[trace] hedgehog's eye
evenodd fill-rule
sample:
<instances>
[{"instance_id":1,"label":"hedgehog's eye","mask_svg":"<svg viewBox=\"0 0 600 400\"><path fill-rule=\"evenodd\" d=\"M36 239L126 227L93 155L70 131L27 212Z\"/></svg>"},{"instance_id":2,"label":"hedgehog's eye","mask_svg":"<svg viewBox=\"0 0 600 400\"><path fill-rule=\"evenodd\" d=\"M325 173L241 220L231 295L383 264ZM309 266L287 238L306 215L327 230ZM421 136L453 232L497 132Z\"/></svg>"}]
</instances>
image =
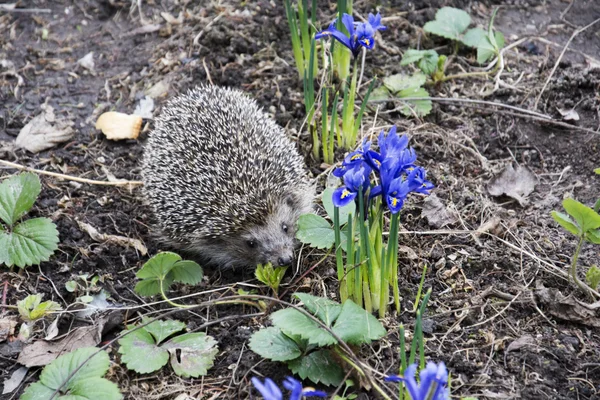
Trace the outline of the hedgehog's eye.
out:
<instances>
[{"instance_id":1,"label":"hedgehog's eye","mask_svg":"<svg viewBox=\"0 0 600 400\"><path fill-rule=\"evenodd\" d=\"M288 228L287 224L283 223L282 226L282 230L286 233L288 233Z\"/></svg>"},{"instance_id":2,"label":"hedgehog's eye","mask_svg":"<svg viewBox=\"0 0 600 400\"><path fill-rule=\"evenodd\" d=\"M256 246L256 242L253 240L247 240L246 243L248 247L253 248Z\"/></svg>"}]
</instances>

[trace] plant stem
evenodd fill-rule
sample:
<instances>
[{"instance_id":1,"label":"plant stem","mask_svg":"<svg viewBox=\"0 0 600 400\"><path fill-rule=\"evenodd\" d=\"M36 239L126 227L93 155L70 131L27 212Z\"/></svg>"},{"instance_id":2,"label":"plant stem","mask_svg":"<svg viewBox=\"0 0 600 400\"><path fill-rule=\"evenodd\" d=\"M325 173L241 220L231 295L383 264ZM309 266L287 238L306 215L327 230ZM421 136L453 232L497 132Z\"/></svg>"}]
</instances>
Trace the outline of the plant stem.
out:
<instances>
[{"instance_id":1,"label":"plant stem","mask_svg":"<svg viewBox=\"0 0 600 400\"><path fill-rule=\"evenodd\" d=\"M366 376L365 375L362 369L354 363L336 346L334 349L337 355L350 365L353 368L362 376ZM386 400L393 400L373 381L369 382L374 386L372 387Z\"/></svg>"},{"instance_id":2,"label":"plant stem","mask_svg":"<svg viewBox=\"0 0 600 400\"><path fill-rule=\"evenodd\" d=\"M583 233L580 238L575 251L573 257L571 265L571 275L573 280L583 291L587 295L591 298L593 302L594 298L589 289L589 287L579 280L577 276L577 263L580 251L582 247L583 243L585 239L585 235Z\"/></svg>"}]
</instances>

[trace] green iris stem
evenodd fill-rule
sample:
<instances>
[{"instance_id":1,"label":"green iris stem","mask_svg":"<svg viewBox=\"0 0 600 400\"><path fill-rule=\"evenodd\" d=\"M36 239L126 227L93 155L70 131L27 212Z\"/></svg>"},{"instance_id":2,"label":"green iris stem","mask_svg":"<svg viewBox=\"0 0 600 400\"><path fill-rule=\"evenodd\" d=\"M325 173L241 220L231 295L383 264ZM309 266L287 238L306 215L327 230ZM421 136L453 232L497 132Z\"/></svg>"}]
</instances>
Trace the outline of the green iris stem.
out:
<instances>
[{"instance_id":1,"label":"green iris stem","mask_svg":"<svg viewBox=\"0 0 600 400\"><path fill-rule=\"evenodd\" d=\"M403 376L407 366L406 352L405 345L406 347L405 338L405 329L403 324L400 324L399 331L400 353L401 366L400 367L399 375ZM404 383L401 381L399 384L399 400L404 400Z\"/></svg>"},{"instance_id":2,"label":"green iris stem","mask_svg":"<svg viewBox=\"0 0 600 400\"><path fill-rule=\"evenodd\" d=\"M343 256L341 246L341 240L339 214L339 207L335 206L334 209L334 229L336 252L336 258L338 279L341 283L344 277L344 273Z\"/></svg>"},{"instance_id":3,"label":"green iris stem","mask_svg":"<svg viewBox=\"0 0 600 400\"><path fill-rule=\"evenodd\" d=\"M325 162L329 162L329 157L328 153L329 145L329 139L330 135L328 131L328 111L328 87L323 87L322 91L321 114L322 120L321 135L323 158ZM317 146L313 146L313 156L318 160L319 153L319 149Z\"/></svg>"},{"instance_id":4,"label":"green iris stem","mask_svg":"<svg viewBox=\"0 0 600 400\"><path fill-rule=\"evenodd\" d=\"M399 282L398 277L398 241L399 219L399 213L392 214L390 230L390 234L388 238L388 263L390 272L390 276L389 278L391 283L393 294L395 307L398 313L400 310Z\"/></svg>"},{"instance_id":5,"label":"green iris stem","mask_svg":"<svg viewBox=\"0 0 600 400\"><path fill-rule=\"evenodd\" d=\"M354 274L355 260L354 237L354 219L353 217L356 213L352 214L348 214L347 233L347 262L345 278L346 282L346 286L348 294L348 298L354 298Z\"/></svg>"},{"instance_id":6,"label":"green iris stem","mask_svg":"<svg viewBox=\"0 0 600 400\"><path fill-rule=\"evenodd\" d=\"M387 296L385 296L386 290L383 289L388 285L386 280L387 272L387 265L386 261L387 257L385 257L385 250L383 247L381 250L380 279L380 283L379 304L379 317L384 319L386 310Z\"/></svg>"},{"instance_id":7,"label":"green iris stem","mask_svg":"<svg viewBox=\"0 0 600 400\"><path fill-rule=\"evenodd\" d=\"M362 368L357 365L351 360L340 350L338 346L335 346L334 349L335 353L343 360L354 369L355 369L360 376L365 377L365 374ZM392 400L379 385L375 384L377 383L373 381L369 383L371 383L376 391L381 395L383 399L388 400Z\"/></svg>"},{"instance_id":8,"label":"green iris stem","mask_svg":"<svg viewBox=\"0 0 600 400\"><path fill-rule=\"evenodd\" d=\"M417 309L421 296L423 286L427 269L427 265L424 265L422 274L421 278L416 297L413 309L414 313Z\"/></svg>"},{"instance_id":9,"label":"green iris stem","mask_svg":"<svg viewBox=\"0 0 600 400\"><path fill-rule=\"evenodd\" d=\"M363 293L365 310L372 313L371 292L369 289L369 285L373 280L372 261L370 255L370 244L368 226L365 222L365 212L366 212L364 204L365 190L364 192L361 184L358 192L359 208L359 224L360 230L361 248L363 251L361 254L361 261L366 260L366 271L363 272Z\"/></svg>"},{"instance_id":10,"label":"green iris stem","mask_svg":"<svg viewBox=\"0 0 600 400\"><path fill-rule=\"evenodd\" d=\"M299 35L298 31L297 20L297 14L293 9L291 5L290 0L284 0L285 13L287 18L291 36L292 46L295 61L299 76L301 80L304 78L304 56L302 46Z\"/></svg>"},{"instance_id":11,"label":"green iris stem","mask_svg":"<svg viewBox=\"0 0 600 400\"><path fill-rule=\"evenodd\" d=\"M350 87L348 93L348 98L343 111L342 122L343 137L342 146L345 149L349 150L355 147L356 141L356 136L354 130L354 106L356 97L357 83L357 64L358 60L355 59Z\"/></svg>"}]
</instances>

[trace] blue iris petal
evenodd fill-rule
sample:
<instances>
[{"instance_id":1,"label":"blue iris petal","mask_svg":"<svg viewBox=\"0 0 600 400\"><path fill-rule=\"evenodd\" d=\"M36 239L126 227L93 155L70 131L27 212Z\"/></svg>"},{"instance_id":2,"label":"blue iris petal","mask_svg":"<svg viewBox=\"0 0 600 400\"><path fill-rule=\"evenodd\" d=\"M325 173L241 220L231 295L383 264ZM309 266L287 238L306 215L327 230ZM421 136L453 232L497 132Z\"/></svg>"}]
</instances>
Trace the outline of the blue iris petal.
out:
<instances>
[{"instance_id":1,"label":"blue iris petal","mask_svg":"<svg viewBox=\"0 0 600 400\"><path fill-rule=\"evenodd\" d=\"M336 26L336 21L332 22L327 29L315 35L315 39L320 39L326 36L331 36L341 43L351 51L355 57L359 54L362 47L369 49L373 49L375 42L374 35L377 30L383 30L386 28L381 25L381 17L378 13L376 17L370 14L369 18L369 22L360 23L356 23L351 15L344 13L341 19L342 23L348 32L348 34L341 32ZM377 25L373 26L370 21Z\"/></svg>"},{"instance_id":2,"label":"blue iris petal","mask_svg":"<svg viewBox=\"0 0 600 400\"><path fill-rule=\"evenodd\" d=\"M369 13L368 17L368 21L374 30L385 30L388 28L385 26L381 25L381 16L379 12L376 16L371 13Z\"/></svg>"},{"instance_id":3,"label":"blue iris petal","mask_svg":"<svg viewBox=\"0 0 600 400\"><path fill-rule=\"evenodd\" d=\"M291 377L287 377L283 383L283 385L287 390L291 391L290 398L290 400L300 400L302 396L302 383L299 381Z\"/></svg>"},{"instance_id":4,"label":"blue iris petal","mask_svg":"<svg viewBox=\"0 0 600 400\"><path fill-rule=\"evenodd\" d=\"M265 378L264 385L258 378L254 377L251 380L251 381L256 389L260 392L264 400L283 400L282 392L273 381L269 378Z\"/></svg>"},{"instance_id":5,"label":"blue iris petal","mask_svg":"<svg viewBox=\"0 0 600 400\"><path fill-rule=\"evenodd\" d=\"M427 366L419 373L420 381L417 385L415 378L417 365L413 364L407 367L404 376L389 376L384 379L387 381L398 382L403 381L407 389L412 400L450 400L450 395L449 390L445 387L448 382L448 373L444 363L440 362L437 366L434 362L428 362Z\"/></svg>"},{"instance_id":6,"label":"blue iris petal","mask_svg":"<svg viewBox=\"0 0 600 400\"><path fill-rule=\"evenodd\" d=\"M302 395L308 397L312 396L317 397L321 397L323 398L328 396L327 393L326 393L322 391L312 390L312 388L306 388L302 390Z\"/></svg>"},{"instance_id":7,"label":"blue iris petal","mask_svg":"<svg viewBox=\"0 0 600 400\"><path fill-rule=\"evenodd\" d=\"M353 17L351 15L344 13L342 16L342 22L344 26L348 32L350 38L352 38L353 37L355 32L353 31L355 30L354 25L355 25Z\"/></svg>"},{"instance_id":8,"label":"blue iris petal","mask_svg":"<svg viewBox=\"0 0 600 400\"><path fill-rule=\"evenodd\" d=\"M409 174L407 179L410 185L411 191L428 195L433 188L435 187L432 182L428 181L426 178L426 170L421 167L415 167Z\"/></svg>"},{"instance_id":9,"label":"blue iris petal","mask_svg":"<svg viewBox=\"0 0 600 400\"><path fill-rule=\"evenodd\" d=\"M398 213L402 207L406 198L410 191L408 182L401 177L393 180L390 184L387 192L386 201L391 213L394 214Z\"/></svg>"},{"instance_id":10,"label":"blue iris petal","mask_svg":"<svg viewBox=\"0 0 600 400\"><path fill-rule=\"evenodd\" d=\"M332 196L333 204L337 207L343 207L353 201L357 197L357 192L350 191L347 187L343 186L334 191Z\"/></svg>"}]
</instances>

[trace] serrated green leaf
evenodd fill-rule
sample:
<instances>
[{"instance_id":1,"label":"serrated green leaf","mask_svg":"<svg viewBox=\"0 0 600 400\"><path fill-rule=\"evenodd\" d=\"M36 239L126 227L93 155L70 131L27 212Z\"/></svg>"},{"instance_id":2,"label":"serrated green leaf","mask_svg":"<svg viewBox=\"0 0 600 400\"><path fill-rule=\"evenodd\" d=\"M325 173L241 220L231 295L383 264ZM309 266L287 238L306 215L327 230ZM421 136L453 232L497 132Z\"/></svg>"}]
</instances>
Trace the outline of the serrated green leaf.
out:
<instances>
[{"instance_id":1,"label":"serrated green leaf","mask_svg":"<svg viewBox=\"0 0 600 400\"><path fill-rule=\"evenodd\" d=\"M10 226L11 226L22 216L31 209L41 190L41 184L38 176L32 173L22 173L3 181L0 185L0 219Z\"/></svg>"},{"instance_id":2,"label":"serrated green leaf","mask_svg":"<svg viewBox=\"0 0 600 400\"><path fill-rule=\"evenodd\" d=\"M278 327L268 327L255 332L251 337L249 343L249 348L254 352L265 358L275 361L288 361L300 357L302 353L295 341L286 336Z\"/></svg>"},{"instance_id":3,"label":"serrated green leaf","mask_svg":"<svg viewBox=\"0 0 600 400\"><path fill-rule=\"evenodd\" d=\"M369 101L381 101L388 100L391 98L391 94L390 94L388 89L384 86L382 86L377 88L372 91L370 96L369 97Z\"/></svg>"},{"instance_id":4,"label":"serrated green leaf","mask_svg":"<svg viewBox=\"0 0 600 400\"><path fill-rule=\"evenodd\" d=\"M342 310L335 323L332 330L343 340L349 344L358 345L369 343L373 340L377 340L384 336L386 332L383 326L374 316L363 309L350 300L346 300L342 306Z\"/></svg>"},{"instance_id":5,"label":"serrated green leaf","mask_svg":"<svg viewBox=\"0 0 600 400\"><path fill-rule=\"evenodd\" d=\"M47 261L58 247L58 232L55 226L49 218L33 218L25 221L16 225L11 233L4 231L0 232L0 264L3 263L9 266L16 265L21 268L37 264L43 261Z\"/></svg>"},{"instance_id":6,"label":"serrated green leaf","mask_svg":"<svg viewBox=\"0 0 600 400\"><path fill-rule=\"evenodd\" d=\"M25 320L29 321L33 321L43 317L49 312L61 310L61 306L57 303L53 301L49 301L41 302L42 296L41 294L36 294L34 295L30 295L21 301L17 302L17 306L19 313Z\"/></svg>"},{"instance_id":7,"label":"serrated green leaf","mask_svg":"<svg viewBox=\"0 0 600 400\"><path fill-rule=\"evenodd\" d=\"M118 400L123 399L123 397L119 390L118 386L114 383L104 378L95 377L97 378L91 378L74 382L69 388L69 395L57 398L60 400L68 399L105 400Z\"/></svg>"},{"instance_id":8,"label":"serrated green leaf","mask_svg":"<svg viewBox=\"0 0 600 400\"><path fill-rule=\"evenodd\" d=\"M340 365L335 362L335 359L329 350L318 350L296 360L289 361L288 365L291 371L303 379L310 379L314 384L320 384L337 386L344 380L344 372Z\"/></svg>"},{"instance_id":9,"label":"serrated green leaf","mask_svg":"<svg viewBox=\"0 0 600 400\"><path fill-rule=\"evenodd\" d=\"M161 252L150 258L136 274L139 279L158 278L164 278L172 269L176 262L181 261L181 257L177 254L170 252Z\"/></svg>"},{"instance_id":10,"label":"serrated green leaf","mask_svg":"<svg viewBox=\"0 0 600 400\"><path fill-rule=\"evenodd\" d=\"M315 322L299 311L292 308L280 310L270 315L274 325L285 332L293 335L297 335L306 340L311 344L319 346L325 346L337 343L337 341L331 334L321 327Z\"/></svg>"},{"instance_id":11,"label":"serrated green leaf","mask_svg":"<svg viewBox=\"0 0 600 400\"><path fill-rule=\"evenodd\" d=\"M167 338L175 333L180 331L186 328L186 324L180 321L176 320L157 320L141 328L146 331L152 335L154 339L156 344L159 344ZM149 319L145 318L142 318L142 322L145 323Z\"/></svg>"},{"instance_id":12,"label":"serrated green leaf","mask_svg":"<svg viewBox=\"0 0 600 400\"><path fill-rule=\"evenodd\" d=\"M54 311L58 311L63 308L56 302L48 300L49 301L42 302L29 313L29 320L37 320Z\"/></svg>"},{"instance_id":13,"label":"serrated green leaf","mask_svg":"<svg viewBox=\"0 0 600 400\"><path fill-rule=\"evenodd\" d=\"M556 211L551 211L551 215L555 221L568 231L578 237L581 233L580 229L571 218L567 215Z\"/></svg>"},{"instance_id":14,"label":"serrated green leaf","mask_svg":"<svg viewBox=\"0 0 600 400\"><path fill-rule=\"evenodd\" d=\"M584 233L589 231L600 227L600 215L591 208L573 199L568 198L563 201L563 206L567 212L577 223L581 229Z\"/></svg>"},{"instance_id":15,"label":"serrated green leaf","mask_svg":"<svg viewBox=\"0 0 600 400\"><path fill-rule=\"evenodd\" d=\"M436 71L439 55L435 50L422 50L408 49L404 54L400 65L408 65L413 63L417 63L418 67L427 75L432 75Z\"/></svg>"},{"instance_id":16,"label":"serrated green leaf","mask_svg":"<svg viewBox=\"0 0 600 400\"><path fill-rule=\"evenodd\" d=\"M186 260L182 260L176 262L170 270L170 274L172 274L173 281L191 285L197 284L201 282L203 278L203 270L200 265L193 261Z\"/></svg>"},{"instance_id":17,"label":"serrated green leaf","mask_svg":"<svg viewBox=\"0 0 600 400\"><path fill-rule=\"evenodd\" d=\"M589 268L586 274L586 281L592 289L596 289L600 283L600 269L595 265L593 265L593 266Z\"/></svg>"},{"instance_id":18,"label":"serrated green leaf","mask_svg":"<svg viewBox=\"0 0 600 400\"><path fill-rule=\"evenodd\" d=\"M341 304L329 299L312 295L305 293L297 293L292 294L303 302L305 308L328 326L331 326L338 317L342 308Z\"/></svg>"},{"instance_id":19,"label":"serrated green leaf","mask_svg":"<svg viewBox=\"0 0 600 400\"><path fill-rule=\"evenodd\" d=\"M146 279L139 281L136 285L134 289L135 292L142 296L151 296L155 295L160 294L160 282L158 278L146 278ZM168 290L173 281L171 275L168 275L163 281L164 291Z\"/></svg>"},{"instance_id":20,"label":"serrated green leaf","mask_svg":"<svg viewBox=\"0 0 600 400\"><path fill-rule=\"evenodd\" d=\"M121 361L125 363L128 369L133 370L139 373L149 373L157 370L166 365L169 360L169 352L165 349L161 348L157 346L153 336L142 328L134 331L129 330L129 333L123 337L118 342L120 346L118 351L121 355Z\"/></svg>"},{"instance_id":21,"label":"serrated green leaf","mask_svg":"<svg viewBox=\"0 0 600 400\"><path fill-rule=\"evenodd\" d=\"M430 21L425 24L423 28L427 32L453 40L459 40L462 33L467 29L471 22L469 14L462 10L450 7L443 7L437 11L436 16L434 21Z\"/></svg>"},{"instance_id":22,"label":"serrated green leaf","mask_svg":"<svg viewBox=\"0 0 600 400\"><path fill-rule=\"evenodd\" d=\"M383 80L384 85L393 93L396 93L406 89L413 88L417 88L423 85L426 81L426 76L421 73L416 73L412 75L397 74L386 77Z\"/></svg>"},{"instance_id":23,"label":"serrated green leaf","mask_svg":"<svg viewBox=\"0 0 600 400\"><path fill-rule=\"evenodd\" d=\"M273 268L272 263L268 262L270 263L256 265L255 275L258 280L266 285L276 292L277 292L281 281L288 267L279 267Z\"/></svg>"},{"instance_id":24,"label":"serrated green leaf","mask_svg":"<svg viewBox=\"0 0 600 400\"><path fill-rule=\"evenodd\" d=\"M182 377L197 377L206 375L208 370L214 365L214 359L218 352L217 343L214 338L203 333L189 333L177 336L166 342L161 347L168 350L170 354L171 364L175 373Z\"/></svg>"},{"instance_id":25,"label":"serrated green leaf","mask_svg":"<svg viewBox=\"0 0 600 400\"><path fill-rule=\"evenodd\" d=\"M28 386L21 396L19 400L50 400L55 391L55 390L48 387L38 381ZM58 399L62 400L61 396L57 396Z\"/></svg>"},{"instance_id":26,"label":"serrated green leaf","mask_svg":"<svg viewBox=\"0 0 600 400\"><path fill-rule=\"evenodd\" d=\"M335 242L335 233L333 228L327 220L315 214L306 214L300 216L298 222L298 228L296 236L301 242L320 249L324 249L331 248Z\"/></svg>"},{"instance_id":27,"label":"serrated green leaf","mask_svg":"<svg viewBox=\"0 0 600 400\"><path fill-rule=\"evenodd\" d=\"M406 116L414 116L415 114L418 116L426 116L431 112L432 108L432 101L428 99L422 100L407 100L405 105L401 106L400 111L402 113ZM421 88L409 88L399 92L398 95L399 98L418 97L429 97L429 93L425 89Z\"/></svg>"},{"instance_id":28,"label":"serrated green leaf","mask_svg":"<svg viewBox=\"0 0 600 400\"><path fill-rule=\"evenodd\" d=\"M334 219L334 213L335 205L334 207L332 196L335 189L331 188L326 188L322 193L322 203L327 215L332 222ZM354 202L352 202L343 207L339 208L339 213L340 225L343 226L348 220L348 215L354 214L356 210L356 206Z\"/></svg>"},{"instance_id":29,"label":"serrated green leaf","mask_svg":"<svg viewBox=\"0 0 600 400\"><path fill-rule=\"evenodd\" d=\"M65 354L59 357L45 367L40 376L40 382L51 389L55 390L63 385L63 383L68 382L63 387L62 391L65 392L71 388L74 383L91 378L97 378L101 377L107 372L110 362L108 355L105 351L98 352L98 349L94 347L87 347L78 349L70 353ZM86 363L70 378L68 377L84 362ZM95 355L87 361L86 360L95 353Z\"/></svg>"},{"instance_id":30,"label":"serrated green leaf","mask_svg":"<svg viewBox=\"0 0 600 400\"><path fill-rule=\"evenodd\" d=\"M461 40L462 43L468 47L477 48L482 40L487 36L487 32L483 29L479 27L469 29Z\"/></svg>"}]
</instances>

